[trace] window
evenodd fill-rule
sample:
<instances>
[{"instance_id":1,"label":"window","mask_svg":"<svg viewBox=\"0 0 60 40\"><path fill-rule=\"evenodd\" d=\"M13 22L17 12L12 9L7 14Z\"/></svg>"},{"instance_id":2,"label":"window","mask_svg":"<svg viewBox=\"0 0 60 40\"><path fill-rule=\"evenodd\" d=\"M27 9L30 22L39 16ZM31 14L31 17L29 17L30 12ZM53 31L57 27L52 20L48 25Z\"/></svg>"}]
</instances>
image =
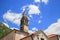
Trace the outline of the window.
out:
<instances>
[{"instance_id":1,"label":"window","mask_svg":"<svg viewBox=\"0 0 60 40\"><path fill-rule=\"evenodd\" d=\"M19 28L23 31L23 27Z\"/></svg>"},{"instance_id":2,"label":"window","mask_svg":"<svg viewBox=\"0 0 60 40\"><path fill-rule=\"evenodd\" d=\"M42 37L41 40L44 40Z\"/></svg>"}]
</instances>

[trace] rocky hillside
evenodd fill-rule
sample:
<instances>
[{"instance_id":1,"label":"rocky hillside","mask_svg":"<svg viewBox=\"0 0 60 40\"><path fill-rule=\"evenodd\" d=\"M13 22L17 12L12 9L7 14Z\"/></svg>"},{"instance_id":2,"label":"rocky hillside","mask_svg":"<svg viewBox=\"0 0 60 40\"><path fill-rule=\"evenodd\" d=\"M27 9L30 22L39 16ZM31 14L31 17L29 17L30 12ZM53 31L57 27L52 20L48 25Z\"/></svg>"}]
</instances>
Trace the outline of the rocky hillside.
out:
<instances>
[{"instance_id":1,"label":"rocky hillside","mask_svg":"<svg viewBox=\"0 0 60 40\"><path fill-rule=\"evenodd\" d=\"M12 30L10 29L4 25L4 24L0 22L0 39L6 35Z\"/></svg>"}]
</instances>

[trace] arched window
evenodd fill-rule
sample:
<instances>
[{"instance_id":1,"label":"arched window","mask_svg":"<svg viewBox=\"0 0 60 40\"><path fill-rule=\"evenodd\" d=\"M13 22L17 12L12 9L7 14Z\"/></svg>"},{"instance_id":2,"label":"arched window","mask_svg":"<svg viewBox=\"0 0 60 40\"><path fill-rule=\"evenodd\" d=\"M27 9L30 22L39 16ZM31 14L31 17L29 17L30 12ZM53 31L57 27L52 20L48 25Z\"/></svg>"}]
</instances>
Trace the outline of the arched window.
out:
<instances>
[{"instance_id":1,"label":"arched window","mask_svg":"<svg viewBox=\"0 0 60 40\"><path fill-rule=\"evenodd\" d=\"M44 40L44 38L41 38L41 40Z\"/></svg>"}]
</instances>

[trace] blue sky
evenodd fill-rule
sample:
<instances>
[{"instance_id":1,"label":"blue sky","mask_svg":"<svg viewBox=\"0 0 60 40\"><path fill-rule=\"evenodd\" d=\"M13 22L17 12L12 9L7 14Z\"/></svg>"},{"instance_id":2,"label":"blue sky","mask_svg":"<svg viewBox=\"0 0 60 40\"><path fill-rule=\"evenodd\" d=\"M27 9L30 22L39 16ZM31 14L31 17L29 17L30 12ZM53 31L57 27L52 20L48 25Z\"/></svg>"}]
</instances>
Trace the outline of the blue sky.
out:
<instances>
[{"instance_id":1,"label":"blue sky","mask_svg":"<svg viewBox=\"0 0 60 40\"><path fill-rule=\"evenodd\" d=\"M49 29L49 27L53 28L54 25L58 26L57 24L54 23L57 23L60 24L60 0L0 0L0 22L2 22L6 24L9 25L9 28L17 28L20 29L20 26L19 26L20 22L19 22L21 17L22 17L22 14L24 10L26 10L26 14L29 20L29 26L28 26L30 31L32 30L32 31L43 30L43 31ZM57 33L56 34L59 34L60 33L60 31ZM58 29L58 28L54 29L55 30ZM59 25L59 28L60 28L60 25ZM49 33L51 33L50 31ZM55 33L54 31L53 33ZM52 26L53 25L53 26ZM52 27L51 26L52 26Z\"/></svg>"}]
</instances>

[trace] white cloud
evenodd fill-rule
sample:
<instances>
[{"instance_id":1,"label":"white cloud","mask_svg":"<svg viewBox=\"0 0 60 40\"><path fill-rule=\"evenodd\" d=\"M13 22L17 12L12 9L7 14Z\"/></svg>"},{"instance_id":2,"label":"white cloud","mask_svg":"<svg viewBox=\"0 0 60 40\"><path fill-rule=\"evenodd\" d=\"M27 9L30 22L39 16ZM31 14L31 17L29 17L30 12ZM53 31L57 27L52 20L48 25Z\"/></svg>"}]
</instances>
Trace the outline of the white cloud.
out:
<instances>
[{"instance_id":1,"label":"white cloud","mask_svg":"<svg viewBox=\"0 0 60 40\"><path fill-rule=\"evenodd\" d=\"M18 25L20 24L20 20L22 16L20 12L19 14L17 13L11 12L11 10L9 10L3 15L3 19L6 21L7 20L14 23Z\"/></svg>"},{"instance_id":2,"label":"white cloud","mask_svg":"<svg viewBox=\"0 0 60 40\"><path fill-rule=\"evenodd\" d=\"M40 4L40 0L33 0L37 3L38 1Z\"/></svg>"},{"instance_id":3,"label":"white cloud","mask_svg":"<svg viewBox=\"0 0 60 40\"><path fill-rule=\"evenodd\" d=\"M20 30L17 28L13 27L9 28L13 30L13 29Z\"/></svg>"},{"instance_id":4,"label":"white cloud","mask_svg":"<svg viewBox=\"0 0 60 40\"><path fill-rule=\"evenodd\" d=\"M39 20L38 23L41 23L41 20Z\"/></svg>"},{"instance_id":5,"label":"white cloud","mask_svg":"<svg viewBox=\"0 0 60 40\"><path fill-rule=\"evenodd\" d=\"M32 29L33 31L37 31L39 30L35 27L33 27Z\"/></svg>"},{"instance_id":6,"label":"white cloud","mask_svg":"<svg viewBox=\"0 0 60 40\"><path fill-rule=\"evenodd\" d=\"M32 17L32 15L29 15L29 17Z\"/></svg>"},{"instance_id":7,"label":"white cloud","mask_svg":"<svg viewBox=\"0 0 60 40\"><path fill-rule=\"evenodd\" d=\"M28 30L28 31L31 35L33 32L32 30Z\"/></svg>"},{"instance_id":8,"label":"white cloud","mask_svg":"<svg viewBox=\"0 0 60 40\"><path fill-rule=\"evenodd\" d=\"M3 22L4 25L9 28L9 26L8 24ZM18 28L12 27L10 29L14 30L12 29L20 30Z\"/></svg>"},{"instance_id":9,"label":"white cloud","mask_svg":"<svg viewBox=\"0 0 60 40\"><path fill-rule=\"evenodd\" d=\"M47 35L54 34L59 34L60 36L60 20L59 18L57 22L52 24L44 31Z\"/></svg>"},{"instance_id":10,"label":"white cloud","mask_svg":"<svg viewBox=\"0 0 60 40\"><path fill-rule=\"evenodd\" d=\"M47 4L48 2L48 0L42 0L43 3Z\"/></svg>"},{"instance_id":11,"label":"white cloud","mask_svg":"<svg viewBox=\"0 0 60 40\"><path fill-rule=\"evenodd\" d=\"M31 14L40 14L40 11L38 6L34 5L29 5L28 9L29 9L28 13Z\"/></svg>"},{"instance_id":12,"label":"white cloud","mask_svg":"<svg viewBox=\"0 0 60 40\"><path fill-rule=\"evenodd\" d=\"M28 6L29 5L26 5L22 7L21 10L24 12Z\"/></svg>"},{"instance_id":13,"label":"white cloud","mask_svg":"<svg viewBox=\"0 0 60 40\"><path fill-rule=\"evenodd\" d=\"M8 24L3 22L3 24L9 28L9 25Z\"/></svg>"},{"instance_id":14,"label":"white cloud","mask_svg":"<svg viewBox=\"0 0 60 40\"><path fill-rule=\"evenodd\" d=\"M41 11L40 12L39 6L38 6L31 4L30 5L26 5L21 8L24 12L25 9L29 11L28 12L29 17L28 15L29 19L34 17L31 15L34 14L39 15Z\"/></svg>"},{"instance_id":15,"label":"white cloud","mask_svg":"<svg viewBox=\"0 0 60 40\"><path fill-rule=\"evenodd\" d=\"M37 31L39 30L35 27L32 28L32 29L28 31L30 34L36 31Z\"/></svg>"},{"instance_id":16,"label":"white cloud","mask_svg":"<svg viewBox=\"0 0 60 40\"><path fill-rule=\"evenodd\" d=\"M43 3L46 4L48 3L48 0L34 0L35 3L40 4L41 1Z\"/></svg>"},{"instance_id":17,"label":"white cloud","mask_svg":"<svg viewBox=\"0 0 60 40\"><path fill-rule=\"evenodd\" d=\"M34 14L40 14L39 6L37 6L32 4L30 5L26 5L22 7L23 12L25 9L28 10L28 14L31 14L29 15Z\"/></svg>"}]
</instances>

